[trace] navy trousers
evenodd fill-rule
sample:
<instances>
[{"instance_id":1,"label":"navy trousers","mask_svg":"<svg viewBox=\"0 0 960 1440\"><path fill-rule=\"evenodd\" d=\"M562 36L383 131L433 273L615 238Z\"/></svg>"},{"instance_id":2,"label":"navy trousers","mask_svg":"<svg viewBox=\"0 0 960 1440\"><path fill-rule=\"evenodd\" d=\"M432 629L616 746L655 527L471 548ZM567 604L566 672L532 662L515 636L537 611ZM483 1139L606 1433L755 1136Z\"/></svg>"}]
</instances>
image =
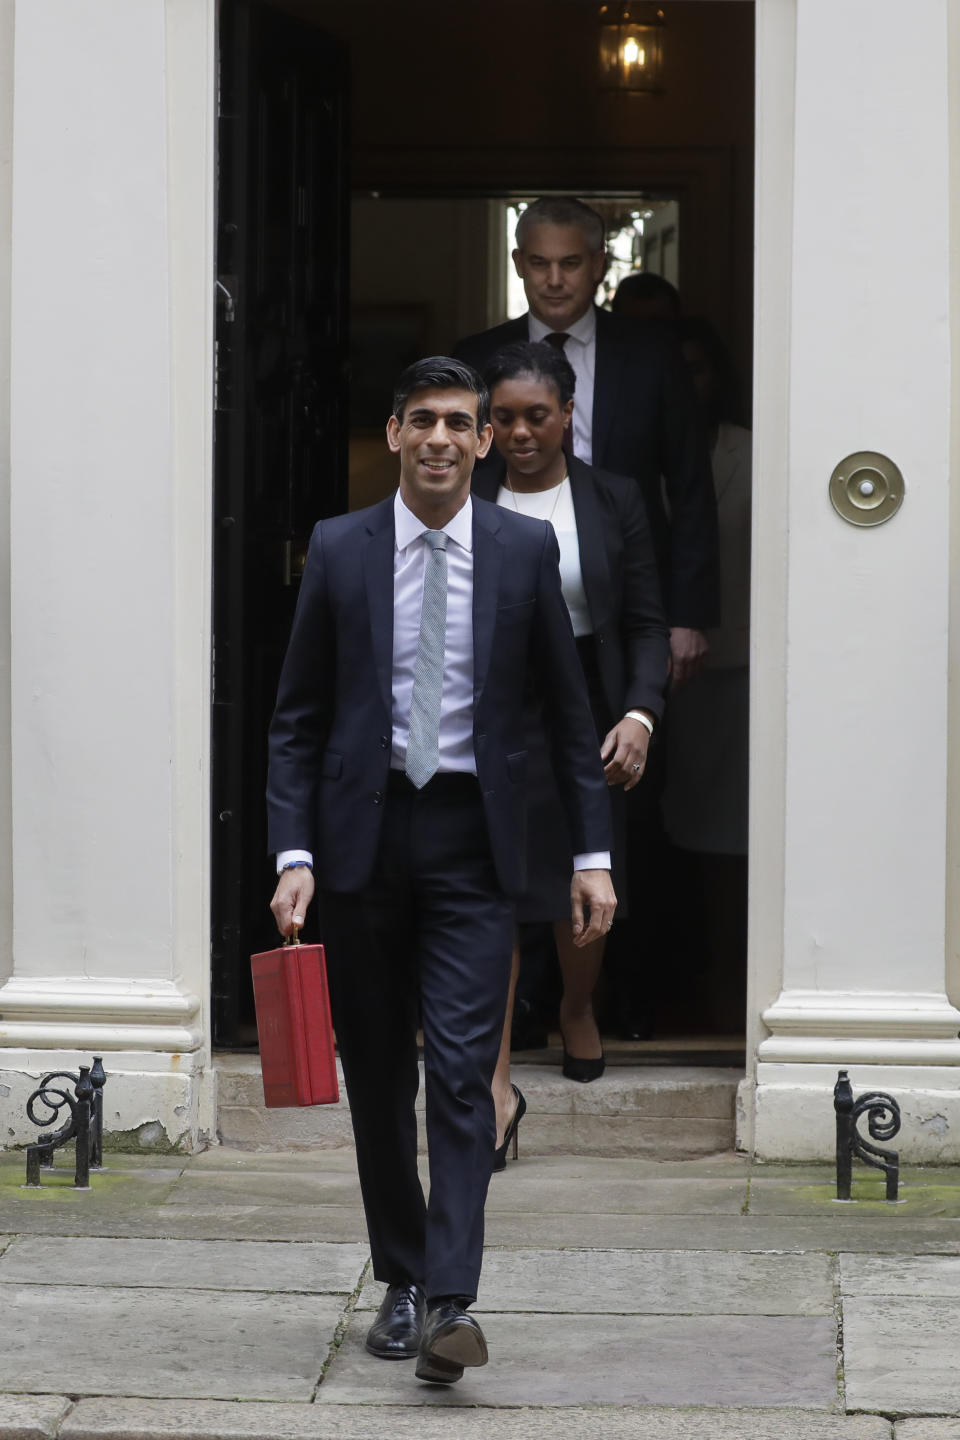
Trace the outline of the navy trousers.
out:
<instances>
[{"instance_id":1,"label":"navy trousers","mask_svg":"<svg viewBox=\"0 0 960 1440\"><path fill-rule=\"evenodd\" d=\"M375 1278L390 1284L424 1284L428 1297L456 1294L475 1299L482 1258L484 1208L495 1142L495 1114L490 1090L504 1019L513 935L513 908L497 882L478 782L468 775L438 775L419 793L400 774L391 774L378 859L370 885L358 893L320 893L321 934L326 947L335 1026L349 1098ZM415 1106L419 1077L416 1033L419 1019L423 1025L430 1191L426 1202L418 1175Z\"/></svg>"}]
</instances>

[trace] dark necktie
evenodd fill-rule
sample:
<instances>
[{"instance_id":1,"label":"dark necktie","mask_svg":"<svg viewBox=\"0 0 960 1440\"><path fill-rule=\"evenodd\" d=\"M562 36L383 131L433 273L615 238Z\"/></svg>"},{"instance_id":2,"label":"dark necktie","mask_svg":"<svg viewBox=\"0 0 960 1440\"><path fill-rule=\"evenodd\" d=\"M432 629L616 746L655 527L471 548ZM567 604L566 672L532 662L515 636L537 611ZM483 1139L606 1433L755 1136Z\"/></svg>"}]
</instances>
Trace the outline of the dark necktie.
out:
<instances>
[{"instance_id":1,"label":"dark necktie","mask_svg":"<svg viewBox=\"0 0 960 1440\"><path fill-rule=\"evenodd\" d=\"M544 342L563 353L567 341L570 337L567 332L550 332L544 336ZM568 456L573 454L573 427L572 423L564 429L562 445L564 451Z\"/></svg>"}]
</instances>

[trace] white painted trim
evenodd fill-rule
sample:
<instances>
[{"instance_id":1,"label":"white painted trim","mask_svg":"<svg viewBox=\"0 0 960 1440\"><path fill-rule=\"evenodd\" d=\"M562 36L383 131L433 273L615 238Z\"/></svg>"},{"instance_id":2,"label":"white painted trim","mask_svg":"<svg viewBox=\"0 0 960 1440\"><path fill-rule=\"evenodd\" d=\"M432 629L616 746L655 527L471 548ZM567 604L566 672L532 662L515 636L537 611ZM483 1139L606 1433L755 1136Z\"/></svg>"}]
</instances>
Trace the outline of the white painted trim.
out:
<instances>
[{"instance_id":1,"label":"white painted trim","mask_svg":"<svg viewBox=\"0 0 960 1440\"><path fill-rule=\"evenodd\" d=\"M199 1056L137 1051L110 1052L103 1047L107 1083L104 1092L104 1124L108 1138L123 1134L129 1145L138 1145L145 1151L173 1146L187 1152L215 1141L215 1074L199 1062ZM80 1065L90 1063L91 1047L87 1044L74 1050L59 1045L52 1050L18 1049L0 1051L0 1093L4 1098L4 1123L0 1149L8 1145L25 1145L36 1141L40 1127L30 1122L25 1105L42 1076L56 1070L76 1073Z\"/></svg>"},{"instance_id":2,"label":"white painted trim","mask_svg":"<svg viewBox=\"0 0 960 1440\"><path fill-rule=\"evenodd\" d=\"M899 1152L905 1180L909 1185L909 1166L954 1163L960 1160L960 1073L953 1067L899 1065L893 1074L887 1064L866 1062L848 1052L845 1063L855 1095L878 1090L892 1092L900 1104L902 1120L901 1132L889 1144ZM758 1067L758 1090L755 1122L757 1157L767 1161L831 1160L835 1153L836 1128L833 1095L838 1067L835 1063L764 1064ZM858 1175L871 1173L858 1167Z\"/></svg>"},{"instance_id":3,"label":"white painted trim","mask_svg":"<svg viewBox=\"0 0 960 1440\"><path fill-rule=\"evenodd\" d=\"M215 195L217 51L216 46L216 0L166 0L170 293L173 532L174 537L172 883L174 974L201 997L199 1019L208 1056L210 1045L210 800L212 593L214 286L216 228Z\"/></svg>"},{"instance_id":4,"label":"white painted trim","mask_svg":"<svg viewBox=\"0 0 960 1440\"><path fill-rule=\"evenodd\" d=\"M960 347L960 7L955 2L947 8L947 44L949 131L950 261L951 419L950 546L951 562L948 667L948 745L947 812L946 979L947 993L956 1001L960 1001L960 697L960 493Z\"/></svg>"},{"instance_id":5,"label":"white painted trim","mask_svg":"<svg viewBox=\"0 0 960 1440\"><path fill-rule=\"evenodd\" d=\"M13 906L12 861L10 693L10 523L10 417L13 116L13 96L15 21L13 0L0 0L0 758L0 892L0 981L12 972L12 914Z\"/></svg>"},{"instance_id":6,"label":"white painted trim","mask_svg":"<svg viewBox=\"0 0 960 1440\"><path fill-rule=\"evenodd\" d=\"M781 986L784 919L784 854L786 766L787 509L789 465L789 407L793 214L794 96L796 52L796 0L756 0L755 305L753 473L764 480L753 488L750 727L750 804L747 1023L747 1075L740 1088L738 1107L738 1146L752 1149L754 1058L766 1033L761 1016L777 997Z\"/></svg>"},{"instance_id":7,"label":"white painted trim","mask_svg":"<svg viewBox=\"0 0 960 1440\"><path fill-rule=\"evenodd\" d=\"M787 1033L804 1033L816 1036L855 1036L914 1037L922 1035L956 1039L960 1026L960 1014L942 994L931 993L877 992L873 993L794 989L782 992L776 1003L764 1012L764 1022L775 1036ZM769 1041L760 1046L761 1057L767 1056Z\"/></svg>"},{"instance_id":8,"label":"white painted trim","mask_svg":"<svg viewBox=\"0 0 960 1440\"><path fill-rule=\"evenodd\" d=\"M168 981L142 981L109 977L12 977L0 991L0 1046L6 1047L158 1051L166 1054L198 1051L204 1043L201 999Z\"/></svg>"}]
</instances>

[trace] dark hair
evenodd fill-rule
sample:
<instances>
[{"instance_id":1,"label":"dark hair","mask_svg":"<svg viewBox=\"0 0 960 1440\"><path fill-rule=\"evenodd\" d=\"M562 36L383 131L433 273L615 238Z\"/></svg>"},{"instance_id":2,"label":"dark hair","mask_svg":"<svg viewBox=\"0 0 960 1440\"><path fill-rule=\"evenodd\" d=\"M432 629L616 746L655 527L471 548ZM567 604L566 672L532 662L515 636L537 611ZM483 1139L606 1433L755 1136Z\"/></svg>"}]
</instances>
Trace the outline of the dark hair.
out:
<instances>
[{"instance_id":1,"label":"dark hair","mask_svg":"<svg viewBox=\"0 0 960 1440\"><path fill-rule=\"evenodd\" d=\"M703 317L686 317L679 322L678 335L680 343L695 342L702 347L714 377L713 394L709 410L709 418L714 424L724 421L743 425L749 422L742 403L740 381L730 353L714 326Z\"/></svg>"},{"instance_id":2,"label":"dark hair","mask_svg":"<svg viewBox=\"0 0 960 1440\"><path fill-rule=\"evenodd\" d=\"M462 361L446 356L433 356L416 361L404 370L395 386L393 400L393 415L402 423L405 406L413 393L424 390L443 390L460 389L473 393L477 399L477 430L481 429L489 422L489 391L477 371Z\"/></svg>"},{"instance_id":3,"label":"dark hair","mask_svg":"<svg viewBox=\"0 0 960 1440\"><path fill-rule=\"evenodd\" d=\"M532 202L520 215L516 229L516 244L521 250L527 229L536 224L549 224L559 226L576 226L582 230L591 253L597 253L604 250L606 237L604 221L597 211L574 197L543 197Z\"/></svg>"},{"instance_id":4,"label":"dark hair","mask_svg":"<svg viewBox=\"0 0 960 1440\"><path fill-rule=\"evenodd\" d=\"M673 284L657 273L651 272L640 272L627 275L620 283L611 302L611 309L615 312L624 308L624 302L630 300L645 301L664 300L669 308L673 319L679 321L681 314L681 302L679 292Z\"/></svg>"},{"instance_id":5,"label":"dark hair","mask_svg":"<svg viewBox=\"0 0 960 1440\"><path fill-rule=\"evenodd\" d=\"M499 383L522 376L527 376L541 381L553 389L562 408L574 396L576 377L572 367L561 350L545 342L520 342L505 347L496 353L485 368L484 378L491 394Z\"/></svg>"}]
</instances>

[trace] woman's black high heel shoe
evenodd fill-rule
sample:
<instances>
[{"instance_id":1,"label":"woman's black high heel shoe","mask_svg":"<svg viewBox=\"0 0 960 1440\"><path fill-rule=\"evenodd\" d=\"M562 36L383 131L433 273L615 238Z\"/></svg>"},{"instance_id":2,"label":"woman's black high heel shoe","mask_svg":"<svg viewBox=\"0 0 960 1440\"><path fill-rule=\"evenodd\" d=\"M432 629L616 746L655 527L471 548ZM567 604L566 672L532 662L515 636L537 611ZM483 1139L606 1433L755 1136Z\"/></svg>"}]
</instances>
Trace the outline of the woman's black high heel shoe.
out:
<instances>
[{"instance_id":1,"label":"woman's black high heel shoe","mask_svg":"<svg viewBox=\"0 0 960 1440\"><path fill-rule=\"evenodd\" d=\"M512 1117L505 1130L503 1143L494 1150L493 1172L497 1172L506 1170L508 1148L512 1141L514 1161L518 1159L518 1126L526 1111L526 1102L522 1093L516 1085L512 1083L511 1087L516 1097L516 1106Z\"/></svg>"},{"instance_id":2,"label":"woman's black high heel shoe","mask_svg":"<svg viewBox=\"0 0 960 1440\"><path fill-rule=\"evenodd\" d=\"M581 1058L568 1054L565 1039L561 1030L561 1040L563 1048L563 1056L562 1073L564 1077L582 1083L589 1083L601 1077L605 1069L605 1058L603 1054L598 1058Z\"/></svg>"}]
</instances>

